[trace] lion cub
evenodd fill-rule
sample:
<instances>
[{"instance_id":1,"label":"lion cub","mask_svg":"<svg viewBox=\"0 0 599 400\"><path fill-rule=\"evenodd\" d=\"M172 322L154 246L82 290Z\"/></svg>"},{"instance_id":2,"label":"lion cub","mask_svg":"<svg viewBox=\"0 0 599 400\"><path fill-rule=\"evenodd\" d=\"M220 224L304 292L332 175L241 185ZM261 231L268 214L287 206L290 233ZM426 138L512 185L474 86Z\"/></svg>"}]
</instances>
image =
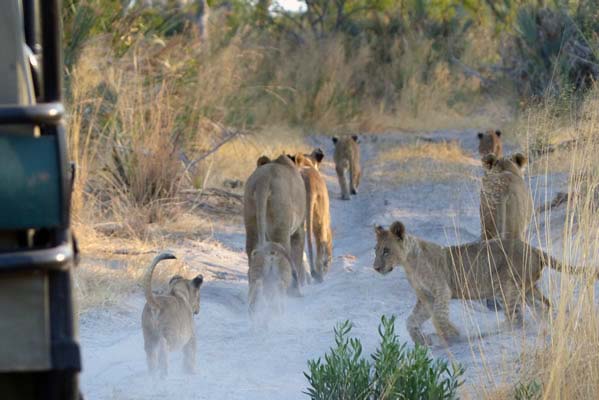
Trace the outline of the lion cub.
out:
<instances>
[{"instance_id":1,"label":"lion cub","mask_svg":"<svg viewBox=\"0 0 599 400\"><path fill-rule=\"evenodd\" d=\"M446 341L459 336L459 332L449 319L449 300L454 299L466 299L470 300L492 298L497 294L503 297L505 304L505 314L508 321L517 323L522 320L521 297L522 292L531 293L537 298L544 298L535 286L545 266L564 272L586 274L586 269L562 264L547 254L519 240L489 240L448 247L443 247L408 234L403 224L397 220L387 230L380 226L375 228L377 239L373 269L382 274L387 274L399 265L403 266L408 280L416 294L417 302L407 321L408 332L417 344L431 344L430 338L424 335L421 329L423 323L431 318L438 335ZM531 304L531 296L526 295L526 301ZM592 272L597 280L597 271L587 271Z\"/></svg>"},{"instance_id":2,"label":"lion cub","mask_svg":"<svg viewBox=\"0 0 599 400\"><path fill-rule=\"evenodd\" d=\"M502 157L502 148L501 131L497 130L489 130L485 132L478 132L477 136L479 140L479 146L478 148L480 156L483 157L488 154L493 153L498 157Z\"/></svg>"},{"instance_id":3,"label":"lion cub","mask_svg":"<svg viewBox=\"0 0 599 400\"><path fill-rule=\"evenodd\" d=\"M481 240L488 240L497 238L525 240L526 233L533 213L533 202L530 190L524 179L523 175L527 160L523 154L516 153L509 157L498 158L495 154L491 153L483 157L481 161L486 173L482 179L480 199ZM489 299L486 306L491 310L501 308L500 303ZM548 299L541 298L544 304L550 307Z\"/></svg>"},{"instance_id":4,"label":"lion cub","mask_svg":"<svg viewBox=\"0 0 599 400\"><path fill-rule=\"evenodd\" d=\"M249 310L252 317L257 310L259 305L262 301L273 311L280 314L284 311L285 305L285 297L292 280L292 261L289 255L283 246L275 242L266 242L265 244L252 250L249 265L248 277L249 283Z\"/></svg>"},{"instance_id":5,"label":"lion cub","mask_svg":"<svg viewBox=\"0 0 599 400\"><path fill-rule=\"evenodd\" d=\"M343 200L350 200L350 194L356 195L358 187L360 183L361 176L360 155L360 150L358 136L354 135L353 136L340 138L336 137L332 138L335 148L334 156L335 166L341 190L341 195ZM346 172L349 172L349 192L348 189L348 184L346 180Z\"/></svg>"},{"instance_id":6,"label":"lion cub","mask_svg":"<svg viewBox=\"0 0 599 400\"><path fill-rule=\"evenodd\" d=\"M159 367L161 377L167 376L168 370L168 352L183 349L185 370L189 373L195 372L196 349L196 339L193 315L198 315L200 308L200 287L203 282L203 278L200 274L190 281L178 275L173 276L169 282L167 294L154 295L151 286L152 274L157 264L161 261L167 259L175 259L176 257L169 253L162 253L156 256L145 272L143 282L146 301L142 315L142 325L147 362L149 370L153 372Z\"/></svg>"},{"instance_id":7,"label":"lion cub","mask_svg":"<svg viewBox=\"0 0 599 400\"><path fill-rule=\"evenodd\" d=\"M298 154L290 157L300 169L301 174L306 188L306 203L307 207L306 214L306 233L309 265L312 278L314 278L316 282L321 283L331 264L332 260L332 236L328 189L325 181L319 172L318 166L324 158L324 153L318 148L313 151L310 155L305 155ZM316 250L316 259L314 256L314 250Z\"/></svg>"},{"instance_id":8,"label":"lion cub","mask_svg":"<svg viewBox=\"0 0 599 400\"><path fill-rule=\"evenodd\" d=\"M533 203L531 194L522 174L527 162L526 157L520 153L516 153L509 157L498 158L495 154L491 153L482 158L482 163L486 173L482 179L480 208L481 226L481 239L486 240L496 238L518 239L524 240L533 211Z\"/></svg>"}]
</instances>

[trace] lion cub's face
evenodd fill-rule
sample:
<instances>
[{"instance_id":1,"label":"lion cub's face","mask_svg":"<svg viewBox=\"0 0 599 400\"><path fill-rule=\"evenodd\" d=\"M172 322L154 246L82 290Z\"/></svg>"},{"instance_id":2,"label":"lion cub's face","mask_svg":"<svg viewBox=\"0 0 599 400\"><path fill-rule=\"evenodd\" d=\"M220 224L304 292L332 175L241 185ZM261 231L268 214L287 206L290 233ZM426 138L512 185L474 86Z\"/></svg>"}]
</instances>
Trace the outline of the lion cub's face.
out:
<instances>
[{"instance_id":1,"label":"lion cub's face","mask_svg":"<svg viewBox=\"0 0 599 400\"><path fill-rule=\"evenodd\" d=\"M373 268L378 272L382 274L386 274L392 271L394 267L405 263L407 256L408 250L405 238L405 227L401 222L397 221L390 226L389 230L385 230L382 226L377 226L375 230L377 241L375 249L375 258Z\"/></svg>"},{"instance_id":2,"label":"lion cub's face","mask_svg":"<svg viewBox=\"0 0 599 400\"><path fill-rule=\"evenodd\" d=\"M519 176L523 177L525 168L527 163L527 158L521 153L516 153L508 157L497 158L495 154L491 153L483 157L481 161L487 173L494 173L509 172Z\"/></svg>"},{"instance_id":3,"label":"lion cub's face","mask_svg":"<svg viewBox=\"0 0 599 400\"><path fill-rule=\"evenodd\" d=\"M200 308L200 287L203 282L203 276L198 274L193 280L186 279L179 275L174 275L169 282L169 292L182 298L187 299L194 315L199 314Z\"/></svg>"}]
</instances>

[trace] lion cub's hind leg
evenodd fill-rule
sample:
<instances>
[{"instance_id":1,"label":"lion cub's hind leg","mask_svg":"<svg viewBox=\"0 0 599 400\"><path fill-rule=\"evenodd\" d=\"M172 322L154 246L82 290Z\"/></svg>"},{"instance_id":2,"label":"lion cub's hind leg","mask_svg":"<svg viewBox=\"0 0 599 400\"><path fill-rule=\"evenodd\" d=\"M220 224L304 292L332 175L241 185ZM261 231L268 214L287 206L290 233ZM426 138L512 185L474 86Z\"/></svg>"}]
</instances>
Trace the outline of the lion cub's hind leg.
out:
<instances>
[{"instance_id":1,"label":"lion cub's hind leg","mask_svg":"<svg viewBox=\"0 0 599 400\"><path fill-rule=\"evenodd\" d=\"M338 178L340 186L341 192L341 198L344 200L350 200L350 194L349 196L348 186L346 178L346 168L343 168L345 167L338 165L340 166L336 166L336 171Z\"/></svg>"},{"instance_id":2,"label":"lion cub's hind leg","mask_svg":"<svg viewBox=\"0 0 599 400\"><path fill-rule=\"evenodd\" d=\"M146 354L146 358L149 372L152 373L156 372L156 369L158 365L158 342L156 339L149 337L144 337L144 346Z\"/></svg>"},{"instance_id":3,"label":"lion cub's hind leg","mask_svg":"<svg viewBox=\"0 0 599 400\"><path fill-rule=\"evenodd\" d=\"M183 353L184 357L183 359L184 365L184 369L186 373L193 374L195 373L197 345L195 335L193 335L188 342L183 348Z\"/></svg>"},{"instance_id":4,"label":"lion cub's hind leg","mask_svg":"<svg viewBox=\"0 0 599 400\"><path fill-rule=\"evenodd\" d=\"M539 304L542 311L548 314L552 312L553 307L551 301L545 297L541 291L540 291L536 285L526 293L526 301L529 306L536 309Z\"/></svg>"},{"instance_id":5,"label":"lion cub's hind leg","mask_svg":"<svg viewBox=\"0 0 599 400\"><path fill-rule=\"evenodd\" d=\"M304 256L305 240L305 236L306 232L302 226L301 228L291 235L290 242L290 251L289 253L294 264L291 268L295 267L296 274L297 280L297 293L301 298L301 292L299 288L306 285L307 282L306 273L303 262Z\"/></svg>"},{"instance_id":6,"label":"lion cub's hind leg","mask_svg":"<svg viewBox=\"0 0 599 400\"><path fill-rule=\"evenodd\" d=\"M353 166L351 167L350 168L350 193L353 195L357 195L359 183L360 183L361 173L359 166Z\"/></svg>"},{"instance_id":7,"label":"lion cub's hind leg","mask_svg":"<svg viewBox=\"0 0 599 400\"><path fill-rule=\"evenodd\" d=\"M160 377L165 378L168 374L168 345L166 339L163 337L158 340L157 347L158 358Z\"/></svg>"},{"instance_id":8,"label":"lion cub's hind leg","mask_svg":"<svg viewBox=\"0 0 599 400\"><path fill-rule=\"evenodd\" d=\"M521 298L521 293L520 288L516 286L516 284L511 283L508 285L506 285L504 292L504 300L505 304L504 312L507 320L510 324L517 325L521 324L523 321Z\"/></svg>"}]
</instances>

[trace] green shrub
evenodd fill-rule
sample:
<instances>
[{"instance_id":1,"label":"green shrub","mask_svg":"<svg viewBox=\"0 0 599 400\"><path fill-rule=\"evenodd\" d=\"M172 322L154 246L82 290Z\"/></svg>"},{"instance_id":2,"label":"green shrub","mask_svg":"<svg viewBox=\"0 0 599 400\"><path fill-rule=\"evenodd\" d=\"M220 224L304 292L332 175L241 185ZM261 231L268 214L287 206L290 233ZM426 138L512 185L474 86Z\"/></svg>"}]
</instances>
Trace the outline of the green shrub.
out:
<instances>
[{"instance_id":1,"label":"green shrub","mask_svg":"<svg viewBox=\"0 0 599 400\"><path fill-rule=\"evenodd\" d=\"M515 386L514 391L514 400L540 400L542 396L542 388L536 379L528 382L520 382Z\"/></svg>"},{"instance_id":2,"label":"green shrub","mask_svg":"<svg viewBox=\"0 0 599 400\"><path fill-rule=\"evenodd\" d=\"M334 328L336 345L324 358L324 363L321 359L308 361L309 373L304 373L309 383L309 387L305 393L312 399L358 400L363 399L367 400L416 399L457 399L457 391L463 382L461 378L464 372L462 366L454 364L450 366L445 360L432 360L427 348L418 346L409 350L405 343L401 344L394 330L395 317L387 318L383 316L378 329L381 340L379 347L371 356L372 362L361 357L362 347L358 338L348 338L352 325L348 320Z\"/></svg>"},{"instance_id":3,"label":"green shrub","mask_svg":"<svg viewBox=\"0 0 599 400\"><path fill-rule=\"evenodd\" d=\"M360 400L369 398L369 383L371 366L369 362L361 357L362 353L362 347L360 341L356 338L348 338L352 325L348 320L334 328L336 347L331 349L330 354L326 354L324 364L321 359L308 361L310 374L305 373L310 385L306 393L313 399L351 399Z\"/></svg>"}]
</instances>

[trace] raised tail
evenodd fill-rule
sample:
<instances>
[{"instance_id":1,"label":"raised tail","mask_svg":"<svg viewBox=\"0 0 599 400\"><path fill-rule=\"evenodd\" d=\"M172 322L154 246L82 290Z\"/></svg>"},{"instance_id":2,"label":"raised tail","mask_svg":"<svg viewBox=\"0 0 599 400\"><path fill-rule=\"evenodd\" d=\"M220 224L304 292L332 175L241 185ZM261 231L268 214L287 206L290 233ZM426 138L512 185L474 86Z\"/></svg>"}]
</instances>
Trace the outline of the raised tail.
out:
<instances>
[{"instance_id":1,"label":"raised tail","mask_svg":"<svg viewBox=\"0 0 599 400\"><path fill-rule=\"evenodd\" d=\"M163 252L156 256L146 270L143 279L144 292L147 303L152 307L156 308L159 306L153 294L151 284L153 272L157 264L161 261L167 259L177 259L173 254L167 252Z\"/></svg>"}]
</instances>

